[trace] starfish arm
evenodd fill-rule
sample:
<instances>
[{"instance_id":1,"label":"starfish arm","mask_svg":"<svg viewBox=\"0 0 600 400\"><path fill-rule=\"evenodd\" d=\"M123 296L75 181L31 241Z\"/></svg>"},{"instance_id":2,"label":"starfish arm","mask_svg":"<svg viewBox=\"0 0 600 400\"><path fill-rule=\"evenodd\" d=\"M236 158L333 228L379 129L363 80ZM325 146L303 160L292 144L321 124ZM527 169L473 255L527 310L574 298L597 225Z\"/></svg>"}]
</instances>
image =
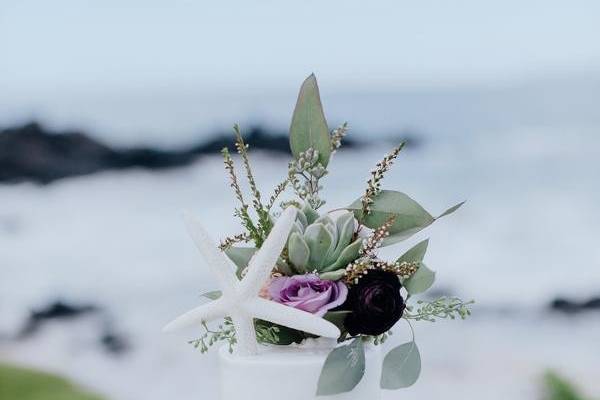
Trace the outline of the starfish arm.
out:
<instances>
[{"instance_id":1,"label":"starfish arm","mask_svg":"<svg viewBox=\"0 0 600 400\"><path fill-rule=\"evenodd\" d=\"M231 291L239 282L233 271L230 263L225 255L219 251L216 245L202 226L198 220L188 213L184 213L184 217L188 231L204 258L211 272L218 280L221 284L223 291Z\"/></svg>"},{"instance_id":2,"label":"starfish arm","mask_svg":"<svg viewBox=\"0 0 600 400\"><path fill-rule=\"evenodd\" d=\"M287 241L288 236L296 217L297 212L294 207L288 207L277 220L270 233L260 248L250 261L246 274L240 285L240 293L246 296L253 296L257 295L260 289L268 279Z\"/></svg>"},{"instance_id":3,"label":"starfish arm","mask_svg":"<svg viewBox=\"0 0 600 400\"><path fill-rule=\"evenodd\" d=\"M304 311L283 305L275 302L260 298L255 298L244 305L248 312L256 318L264 320L301 331L319 336L331 338L338 338L341 334L339 329L333 324L320 317Z\"/></svg>"},{"instance_id":4,"label":"starfish arm","mask_svg":"<svg viewBox=\"0 0 600 400\"><path fill-rule=\"evenodd\" d=\"M163 329L164 332L171 332L204 322L209 322L216 319L224 317L226 313L221 300L215 300L191 310L178 317L166 325Z\"/></svg>"},{"instance_id":5,"label":"starfish arm","mask_svg":"<svg viewBox=\"0 0 600 400\"><path fill-rule=\"evenodd\" d=\"M236 344L235 351L237 355L245 356L257 354L258 350L256 335L253 318L247 314L238 312L236 313L232 313L231 317L236 331Z\"/></svg>"}]
</instances>

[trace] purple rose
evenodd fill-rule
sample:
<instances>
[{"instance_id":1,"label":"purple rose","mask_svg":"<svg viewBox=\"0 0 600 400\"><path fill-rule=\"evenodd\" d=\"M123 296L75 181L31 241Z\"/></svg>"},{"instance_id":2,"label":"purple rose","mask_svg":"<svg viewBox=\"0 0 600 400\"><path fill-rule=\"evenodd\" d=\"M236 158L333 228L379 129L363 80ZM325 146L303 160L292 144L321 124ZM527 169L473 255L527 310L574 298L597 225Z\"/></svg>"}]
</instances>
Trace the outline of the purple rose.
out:
<instances>
[{"instance_id":1,"label":"purple rose","mask_svg":"<svg viewBox=\"0 0 600 400\"><path fill-rule=\"evenodd\" d=\"M321 280L316 274L307 274L305 275L296 275L289 277L278 277L273 279L269 287L269 293L273 301L317 315L322 316L329 310L341 305L345 302L348 293L348 289L344 283L339 281Z\"/></svg>"}]
</instances>

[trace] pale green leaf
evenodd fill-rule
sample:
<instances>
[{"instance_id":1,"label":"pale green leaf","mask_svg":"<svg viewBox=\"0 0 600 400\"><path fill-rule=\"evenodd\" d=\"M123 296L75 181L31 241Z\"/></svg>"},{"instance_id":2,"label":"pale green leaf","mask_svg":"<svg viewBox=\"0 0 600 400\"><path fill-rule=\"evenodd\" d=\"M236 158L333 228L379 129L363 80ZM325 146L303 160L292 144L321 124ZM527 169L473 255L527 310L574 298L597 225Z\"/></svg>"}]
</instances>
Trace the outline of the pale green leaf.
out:
<instances>
[{"instance_id":1,"label":"pale green leaf","mask_svg":"<svg viewBox=\"0 0 600 400\"><path fill-rule=\"evenodd\" d=\"M364 346L361 338L356 338L350 344L341 346L334 349L330 352L325 362L320 375L318 383L317 394L319 396L333 395L352 391L361 380L365 371L365 357Z\"/></svg>"},{"instance_id":2,"label":"pale green leaf","mask_svg":"<svg viewBox=\"0 0 600 400\"><path fill-rule=\"evenodd\" d=\"M436 219L438 219L451 214L453 213L461 207L467 201L463 201L449 208L437 217Z\"/></svg>"},{"instance_id":3,"label":"pale green leaf","mask_svg":"<svg viewBox=\"0 0 600 400\"><path fill-rule=\"evenodd\" d=\"M429 269L425 264L421 262L416 272L409 278L403 281L403 285L407 291L411 295L421 293L429 289L433 284L435 280L435 272Z\"/></svg>"},{"instance_id":4,"label":"pale green leaf","mask_svg":"<svg viewBox=\"0 0 600 400\"><path fill-rule=\"evenodd\" d=\"M312 73L304 82L301 87L292 119L290 130L290 145L293 156L297 159L301 153L311 148L318 151L320 162L325 168L329 161L331 149L330 148L330 142L329 131L323 110L316 78Z\"/></svg>"},{"instance_id":5,"label":"pale green leaf","mask_svg":"<svg viewBox=\"0 0 600 400\"><path fill-rule=\"evenodd\" d=\"M222 292L218 290L214 290L216 291L211 291L201 294L202 297L205 297L211 300L216 300L222 296Z\"/></svg>"},{"instance_id":6,"label":"pale green leaf","mask_svg":"<svg viewBox=\"0 0 600 400\"><path fill-rule=\"evenodd\" d=\"M288 241L288 252L289 260L298 271L302 273L306 272L306 267L308 263L310 254L310 250L307 244L303 238L299 233L293 232Z\"/></svg>"},{"instance_id":7,"label":"pale green leaf","mask_svg":"<svg viewBox=\"0 0 600 400\"><path fill-rule=\"evenodd\" d=\"M354 211L356 218L369 228L375 229L381 226L388 221L391 217L395 217L395 221L389 230L390 236L394 236L397 241L405 239L418 232L433 223L435 219L422 207L415 201L405 194L397 191L383 190L374 199L374 203L370 205L371 212L366 216L362 216L362 203L360 198L355 201L348 208Z\"/></svg>"},{"instance_id":8,"label":"pale green leaf","mask_svg":"<svg viewBox=\"0 0 600 400\"><path fill-rule=\"evenodd\" d=\"M411 386L417 381L421 370L421 360L419 351L416 342L412 341L394 348L384 358L382 371L381 384L382 389L394 390Z\"/></svg>"},{"instance_id":9,"label":"pale green leaf","mask_svg":"<svg viewBox=\"0 0 600 400\"><path fill-rule=\"evenodd\" d=\"M238 278L241 277L241 272L247 267L250 260L257 250L256 248L248 247L238 247L232 246L224 251L230 260L236 265L237 269L237 274Z\"/></svg>"},{"instance_id":10,"label":"pale green leaf","mask_svg":"<svg viewBox=\"0 0 600 400\"><path fill-rule=\"evenodd\" d=\"M359 256L362 246L363 238L359 238L349 245L343 250L335 263L325 268L323 268L321 272L328 272L333 271L344 268L351 262L357 259Z\"/></svg>"},{"instance_id":11,"label":"pale green leaf","mask_svg":"<svg viewBox=\"0 0 600 400\"><path fill-rule=\"evenodd\" d=\"M346 273L346 270L342 268L337 270L323 273L319 274L320 279L325 280L332 280L336 281L341 279Z\"/></svg>"},{"instance_id":12,"label":"pale green leaf","mask_svg":"<svg viewBox=\"0 0 600 400\"><path fill-rule=\"evenodd\" d=\"M428 247L429 239L427 239L420 242L411 248L407 251L400 257L397 260L398 263L407 262L422 262Z\"/></svg>"},{"instance_id":13,"label":"pale green leaf","mask_svg":"<svg viewBox=\"0 0 600 400\"><path fill-rule=\"evenodd\" d=\"M304 235L304 239L310 250L310 258L309 265L312 267L321 267L325 260L325 258L330 249L333 244L333 236L322 223L314 223L306 228Z\"/></svg>"}]
</instances>

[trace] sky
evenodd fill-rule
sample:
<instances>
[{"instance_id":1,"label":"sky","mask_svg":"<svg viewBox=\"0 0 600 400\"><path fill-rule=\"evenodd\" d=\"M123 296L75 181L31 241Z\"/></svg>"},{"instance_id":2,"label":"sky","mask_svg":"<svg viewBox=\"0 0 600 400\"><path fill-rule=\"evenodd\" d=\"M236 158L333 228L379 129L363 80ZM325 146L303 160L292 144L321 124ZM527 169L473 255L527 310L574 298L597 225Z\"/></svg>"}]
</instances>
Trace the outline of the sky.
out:
<instances>
[{"instance_id":1,"label":"sky","mask_svg":"<svg viewBox=\"0 0 600 400\"><path fill-rule=\"evenodd\" d=\"M5 95L24 96L57 91L63 92L136 90L149 87L231 89L272 89L295 87L301 79L313 71L332 86L381 89L432 86L496 85L517 80L593 73L600 69L600 23L600 2L592 0L554 1L491 1L469 0L443 1L378 1L330 0L277 1L105 0L101 1L71 0L0 0L0 89Z\"/></svg>"}]
</instances>

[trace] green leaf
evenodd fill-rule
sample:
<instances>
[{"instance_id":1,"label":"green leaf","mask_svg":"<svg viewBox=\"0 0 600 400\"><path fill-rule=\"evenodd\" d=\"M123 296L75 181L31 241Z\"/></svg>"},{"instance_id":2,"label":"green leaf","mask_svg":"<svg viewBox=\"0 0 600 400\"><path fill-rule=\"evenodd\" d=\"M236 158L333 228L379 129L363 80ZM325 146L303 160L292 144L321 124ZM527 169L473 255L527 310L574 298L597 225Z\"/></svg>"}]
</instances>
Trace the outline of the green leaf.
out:
<instances>
[{"instance_id":1,"label":"green leaf","mask_svg":"<svg viewBox=\"0 0 600 400\"><path fill-rule=\"evenodd\" d=\"M403 285L407 291L411 295L421 293L429 289L433 284L435 280L435 272L426 267L425 263L420 263L419 267L415 273L409 278L403 281Z\"/></svg>"},{"instance_id":2,"label":"green leaf","mask_svg":"<svg viewBox=\"0 0 600 400\"><path fill-rule=\"evenodd\" d=\"M427 239L420 242L411 248L407 251L400 257L397 260L398 263L407 262L422 262L428 247L429 239Z\"/></svg>"},{"instance_id":3,"label":"green leaf","mask_svg":"<svg viewBox=\"0 0 600 400\"><path fill-rule=\"evenodd\" d=\"M236 273L239 279L242 272L247 266L250 260L257 250L256 248L246 247L234 247L229 248L225 250L225 253L232 262L237 266L237 271Z\"/></svg>"},{"instance_id":4,"label":"green leaf","mask_svg":"<svg viewBox=\"0 0 600 400\"><path fill-rule=\"evenodd\" d=\"M436 219L438 219L451 214L453 213L461 207L467 201L463 201L449 208L437 217Z\"/></svg>"},{"instance_id":5,"label":"green leaf","mask_svg":"<svg viewBox=\"0 0 600 400\"><path fill-rule=\"evenodd\" d=\"M383 190L374 199L374 201L371 205L371 212L366 216L362 215L362 204L361 199L356 199L348 208L354 211L356 218L369 228L375 229L381 226L393 216L396 218L389 231L390 235L403 239L407 238L433 223L436 220L428 212L415 201L405 194L397 191Z\"/></svg>"},{"instance_id":6,"label":"green leaf","mask_svg":"<svg viewBox=\"0 0 600 400\"><path fill-rule=\"evenodd\" d=\"M306 272L306 267L308 263L310 254L310 250L307 244L303 238L299 233L295 232L291 234L291 235L288 241L288 249L289 261L296 267L298 271L302 273Z\"/></svg>"},{"instance_id":7,"label":"green leaf","mask_svg":"<svg viewBox=\"0 0 600 400\"><path fill-rule=\"evenodd\" d=\"M341 346L334 349L330 352L324 364L318 381L317 396L333 395L352 391L363 377L365 370L365 357L364 346L361 338L356 338L350 344Z\"/></svg>"},{"instance_id":8,"label":"green leaf","mask_svg":"<svg viewBox=\"0 0 600 400\"><path fill-rule=\"evenodd\" d=\"M316 211L306 202L303 206L302 211L306 217L307 221L307 225L309 225L315 222L319 217L319 213Z\"/></svg>"},{"instance_id":9,"label":"green leaf","mask_svg":"<svg viewBox=\"0 0 600 400\"><path fill-rule=\"evenodd\" d=\"M216 300L222 296L222 292L218 290L214 290L216 291L211 291L201 294L202 297L205 297L211 300Z\"/></svg>"},{"instance_id":10,"label":"green leaf","mask_svg":"<svg viewBox=\"0 0 600 400\"><path fill-rule=\"evenodd\" d=\"M394 390L411 386L416 382L420 374L421 368L421 360L418 348L415 342L411 341L394 348L384 357L381 381L380 385L382 389Z\"/></svg>"},{"instance_id":11,"label":"green leaf","mask_svg":"<svg viewBox=\"0 0 600 400\"><path fill-rule=\"evenodd\" d=\"M319 275L320 279L325 280L332 280L336 281L341 279L346 273L346 270L343 268L337 270L323 273Z\"/></svg>"},{"instance_id":12,"label":"green leaf","mask_svg":"<svg viewBox=\"0 0 600 400\"><path fill-rule=\"evenodd\" d=\"M362 246L363 238L359 238L349 245L343 250L335 263L325 268L323 268L321 272L329 272L344 268L351 262L357 259L360 253Z\"/></svg>"},{"instance_id":13,"label":"green leaf","mask_svg":"<svg viewBox=\"0 0 600 400\"><path fill-rule=\"evenodd\" d=\"M322 223L314 223L306 228L304 235L304 239L310 250L310 258L309 265L312 267L321 267L333 243L333 236Z\"/></svg>"},{"instance_id":14,"label":"green leaf","mask_svg":"<svg viewBox=\"0 0 600 400\"><path fill-rule=\"evenodd\" d=\"M390 235L382 241L382 246L388 246L404 240L425 228L438 219L452 213L462 206L464 202L458 204L448 209L439 216L435 218L414 200L404 193L390 190L383 190L374 198L374 202L371 206L371 211L365 218L362 214L362 203L360 198L353 202L348 208L353 211L357 219L370 228L375 229L383 225L391 217L395 215L396 219L389 231Z\"/></svg>"},{"instance_id":15,"label":"green leaf","mask_svg":"<svg viewBox=\"0 0 600 400\"><path fill-rule=\"evenodd\" d=\"M353 213L347 213L339 217L336 221L337 239L337 244L333 252L328 257L327 263L330 264L336 261L345 247L349 245L352 239L354 232L355 225Z\"/></svg>"},{"instance_id":16,"label":"green leaf","mask_svg":"<svg viewBox=\"0 0 600 400\"><path fill-rule=\"evenodd\" d=\"M322 317L326 320L332 323L337 326L341 330L339 331L344 331L344 321L347 316L352 312L350 311L329 311Z\"/></svg>"},{"instance_id":17,"label":"green leaf","mask_svg":"<svg viewBox=\"0 0 600 400\"><path fill-rule=\"evenodd\" d=\"M329 131L323 110L316 78L313 73L302 83L294 112L290 128L290 145L293 156L298 160L300 153L312 148L318 151L319 155L319 161L325 168L328 164L331 150L330 145Z\"/></svg>"}]
</instances>

